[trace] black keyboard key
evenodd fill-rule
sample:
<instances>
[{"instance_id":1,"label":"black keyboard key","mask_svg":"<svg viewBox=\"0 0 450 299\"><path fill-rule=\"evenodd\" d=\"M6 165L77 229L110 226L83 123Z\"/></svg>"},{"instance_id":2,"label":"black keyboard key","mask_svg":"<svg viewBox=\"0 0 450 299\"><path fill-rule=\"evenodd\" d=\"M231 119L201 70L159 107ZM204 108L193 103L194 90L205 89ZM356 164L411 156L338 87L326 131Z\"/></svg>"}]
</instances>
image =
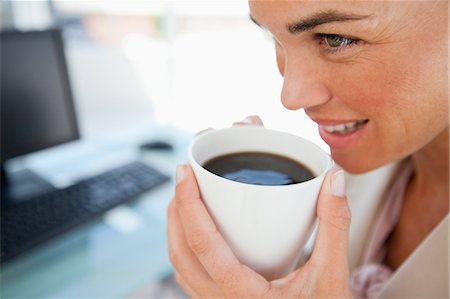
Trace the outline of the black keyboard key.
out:
<instances>
[{"instance_id":1,"label":"black keyboard key","mask_svg":"<svg viewBox=\"0 0 450 299\"><path fill-rule=\"evenodd\" d=\"M142 193L158 186L170 178L142 162L133 162L123 166L82 181L72 186L33 198L19 204L2 207L1 216L1 263L39 244L67 231L96 217L116 206L132 200Z\"/></svg>"}]
</instances>

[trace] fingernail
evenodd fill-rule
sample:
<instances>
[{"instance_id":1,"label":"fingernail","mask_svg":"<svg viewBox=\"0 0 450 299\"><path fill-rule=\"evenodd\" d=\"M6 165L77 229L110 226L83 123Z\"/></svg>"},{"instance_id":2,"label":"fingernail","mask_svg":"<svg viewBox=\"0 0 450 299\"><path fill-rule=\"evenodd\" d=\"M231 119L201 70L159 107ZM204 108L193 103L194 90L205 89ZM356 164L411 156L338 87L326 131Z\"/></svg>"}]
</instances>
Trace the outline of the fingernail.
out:
<instances>
[{"instance_id":1,"label":"fingernail","mask_svg":"<svg viewBox=\"0 0 450 299\"><path fill-rule=\"evenodd\" d=\"M247 117L241 121L241 123L248 124L254 124L253 120L249 117Z\"/></svg>"},{"instance_id":2,"label":"fingernail","mask_svg":"<svg viewBox=\"0 0 450 299\"><path fill-rule=\"evenodd\" d=\"M344 171L342 170L338 170L332 175L331 180L331 191L334 196L339 197L345 197L345 178Z\"/></svg>"},{"instance_id":3,"label":"fingernail","mask_svg":"<svg viewBox=\"0 0 450 299\"><path fill-rule=\"evenodd\" d=\"M185 165L183 164L179 164L181 165L177 165L176 172L176 182L177 184L181 182L184 179L185 175Z\"/></svg>"}]
</instances>

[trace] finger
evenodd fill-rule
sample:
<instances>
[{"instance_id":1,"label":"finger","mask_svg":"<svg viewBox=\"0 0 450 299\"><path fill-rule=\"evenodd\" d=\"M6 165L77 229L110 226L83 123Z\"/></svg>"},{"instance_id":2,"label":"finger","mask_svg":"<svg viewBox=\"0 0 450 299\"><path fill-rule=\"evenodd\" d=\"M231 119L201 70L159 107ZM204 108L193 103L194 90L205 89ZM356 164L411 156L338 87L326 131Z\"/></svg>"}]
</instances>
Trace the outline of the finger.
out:
<instances>
[{"instance_id":1,"label":"finger","mask_svg":"<svg viewBox=\"0 0 450 299\"><path fill-rule=\"evenodd\" d=\"M183 290L188 297L189 298L191 299L200 298L197 293L193 290L183 277L178 273L180 272L175 271L174 275L177 283Z\"/></svg>"},{"instance_id":2,"label":"finger","mask_svg":"<svg viewBox=\"0 0 450 299\"><path fill-rule=\"evenodd\" d=\"M264 125L260 117L256 115L250 115L252 116L247 116L246 118L241 121L240 121L233 123L233 126L246 125L257 125L264 126Z\"/></svg>"},{"instance_id":3,"label":"finger","mask_svg":"<svg viewBox=\"0 0 450 299\"><path fill-rule=\"evenodd\" d=\"M313 285L312 281L310 277L310 271L303 266L283 277L270 282L271 289L271 293L273 296L273 298L288 298L285 294L291 294L290 298L319 298L309 295L305 295L311 292L309 291Z\"/></svg>"},{"instance_id":4,"label":"finger","mask_svg":"<svg viewBox=\"0 0 450 299\"><path fill-rule=\"evenodd\" d=\"M171 261L179 276L184 277L185 284L188 285L199 294L212 294L215 285L213 281L191 250L186 240L176 207L175 201L173 199L168 207L167 230L169 250L169 256Z\"/></svg>"},{"instance_id":5,"label":"finger","mask_svg":"<svg viewBox=\"0 0 450 299\"><path fill-rule=\"evenodd\" d=\"M335 269L348 269L348 240L351 218L351 214L345 194L345 179L343 170L337 169L333 169L327 175L323 183L319 196L317 207L317 211L319 222L318 234L314 250L311 259L314 263L321 264L328 264L332 263L336 265Z\"/></svg>"},{"instance_id":6,"label":"finger","mask_svg":"<svg viewBox=\"0 0 450 299\"><path fill-rule=\"evenodd\" d=\"M299 271L297 270L290 273L287 276L270 281L270 283L271 287L275 289L277 288L279 289L284 288L297 276Z\"/></svg>"},{"instance_id":7,"label":"finger","mask_svg":"<svg viewBox=\"0 0 450 299\"><path fill-rule=\"evenodd\" d=\"M176 203L177 208L186 237L187 242L192 250L211 277L224 292L230 292L234 294L241 294L247 291L254 293L268 289L268 283L264 278L246 266L241 264L234 255L217 229L205 206L200 198L200 195L192 169L186 165L180 165L177 170Z\"/></svg>"},{"instance_id":8,"label":"finger","mask_svg":"<svg viewBox=\"0 0 450 299\"><path fill-rule=\"evenodd\" d=\"M206 128L208 129L204 129L196 133L195 136L198 136L204 133L209 132L215 129L211 128Z\"/></svg>"}]
</instances>

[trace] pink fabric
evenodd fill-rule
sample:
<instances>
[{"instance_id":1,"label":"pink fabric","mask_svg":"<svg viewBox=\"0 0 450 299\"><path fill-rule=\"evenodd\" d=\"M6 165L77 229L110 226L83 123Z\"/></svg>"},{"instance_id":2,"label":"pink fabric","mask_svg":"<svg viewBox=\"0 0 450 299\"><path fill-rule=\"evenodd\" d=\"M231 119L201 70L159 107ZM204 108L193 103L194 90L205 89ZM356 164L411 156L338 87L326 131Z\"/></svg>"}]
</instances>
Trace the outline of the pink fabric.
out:
<instances>
[{"instance_id":1,"label":"pink fabric","mask_svg":"<svg viewBox=\"0 0 450 299\"><path fill-rule=\"evenodd\" d=\"M393 272L390 268L383 264L387 249L385 243L399 219L405 191L408 183L413 173L413 166L411 161L407 160L401 167L398 173L396 180L387 194L381 208L380 213L374 224L368 244L365 253L362 258L361 266L355 269L351 275L351 286L355 297L360 298L375 298L384 285L391 276Z\"/></svg>"}]
</instances>

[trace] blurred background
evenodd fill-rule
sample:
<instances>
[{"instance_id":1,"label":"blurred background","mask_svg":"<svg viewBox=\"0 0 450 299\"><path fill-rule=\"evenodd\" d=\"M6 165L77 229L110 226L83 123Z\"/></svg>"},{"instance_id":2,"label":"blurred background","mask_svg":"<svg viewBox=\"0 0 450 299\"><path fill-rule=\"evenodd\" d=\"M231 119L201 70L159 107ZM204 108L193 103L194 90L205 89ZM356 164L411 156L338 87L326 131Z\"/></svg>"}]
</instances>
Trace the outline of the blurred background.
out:
<instances>
[{"instance_id":1,"label":"blurred background","mask_svg":"<svg viewBox=\"0 0 450 299\"><path fill-rule=\"evenodd\" d=\"M282 83L282 79L277 70L271 37L250 21L247 1L28 1L3 1L1 9L2 28L13 27L22 30L43 29L50 26L57 26L63 29L69 70L78 114L83 135L87 137L106 133L104 128L124 129L124 121L130 126L138 126L151 120L166 125L171 125L193 132L209 127L223 127L250 114L260 114L268 127L289 131L313 139L317 138L316 131L308 121L304 122L303 112L289 112L283 108L279 99Z\"/></svg>"},{"instance_id":2,"label":"blurred background","mask_svg":"<svg viewBox=\"0 0 450 299\"><path fill-rule=\"evenodd\" d=\"M144 162L162 177L161 182L136 193L133 202L115 201L75 225L32 242L29 237L23 237L25 244L10 255L2 246L2 298L60 298L64 297L151 298L183 298L183 294L176 286L172 277L172 268L168 259L165 235L165 211L173 192L173 180L176 163L186 162L186 148L194 133L207 128L224 128L252 113L260 115L267 127L293 133L311 140L327 151L317 132L317 127L300 111L287 111L280 103L282 79L276 67L273 44L269 35L250 21L247 1L15 1L1 0L0 5L0 24L2 32L35 32L56 28L62 35L64 58L69 82L77 132L65 141L53 143L2 158L2 176L10 178L25 171L31 171L47 182L60 197L81 180L92 178L136 161ZM22 226L10 221L29 217L22 213L24 203L33 201L36 206L42 206L43 194L13 198L2 191L2 243L6 243L4 235L15 234ZM2 122L2 134L18 135L18 128ZM5 61L0 61L1 80L9 76ZM32 115L34 110L24 105L21 109ZM17 191L21 195L24 188L22 182ZM15 233L4 233L10 225ZM40 223L43 216L39 213L35 221ZM27 55L34 56L31 46ZM10 185L12 178L1 186ZM43 69L40 76L47 77Z\"/></svg>"}]
</instances>

